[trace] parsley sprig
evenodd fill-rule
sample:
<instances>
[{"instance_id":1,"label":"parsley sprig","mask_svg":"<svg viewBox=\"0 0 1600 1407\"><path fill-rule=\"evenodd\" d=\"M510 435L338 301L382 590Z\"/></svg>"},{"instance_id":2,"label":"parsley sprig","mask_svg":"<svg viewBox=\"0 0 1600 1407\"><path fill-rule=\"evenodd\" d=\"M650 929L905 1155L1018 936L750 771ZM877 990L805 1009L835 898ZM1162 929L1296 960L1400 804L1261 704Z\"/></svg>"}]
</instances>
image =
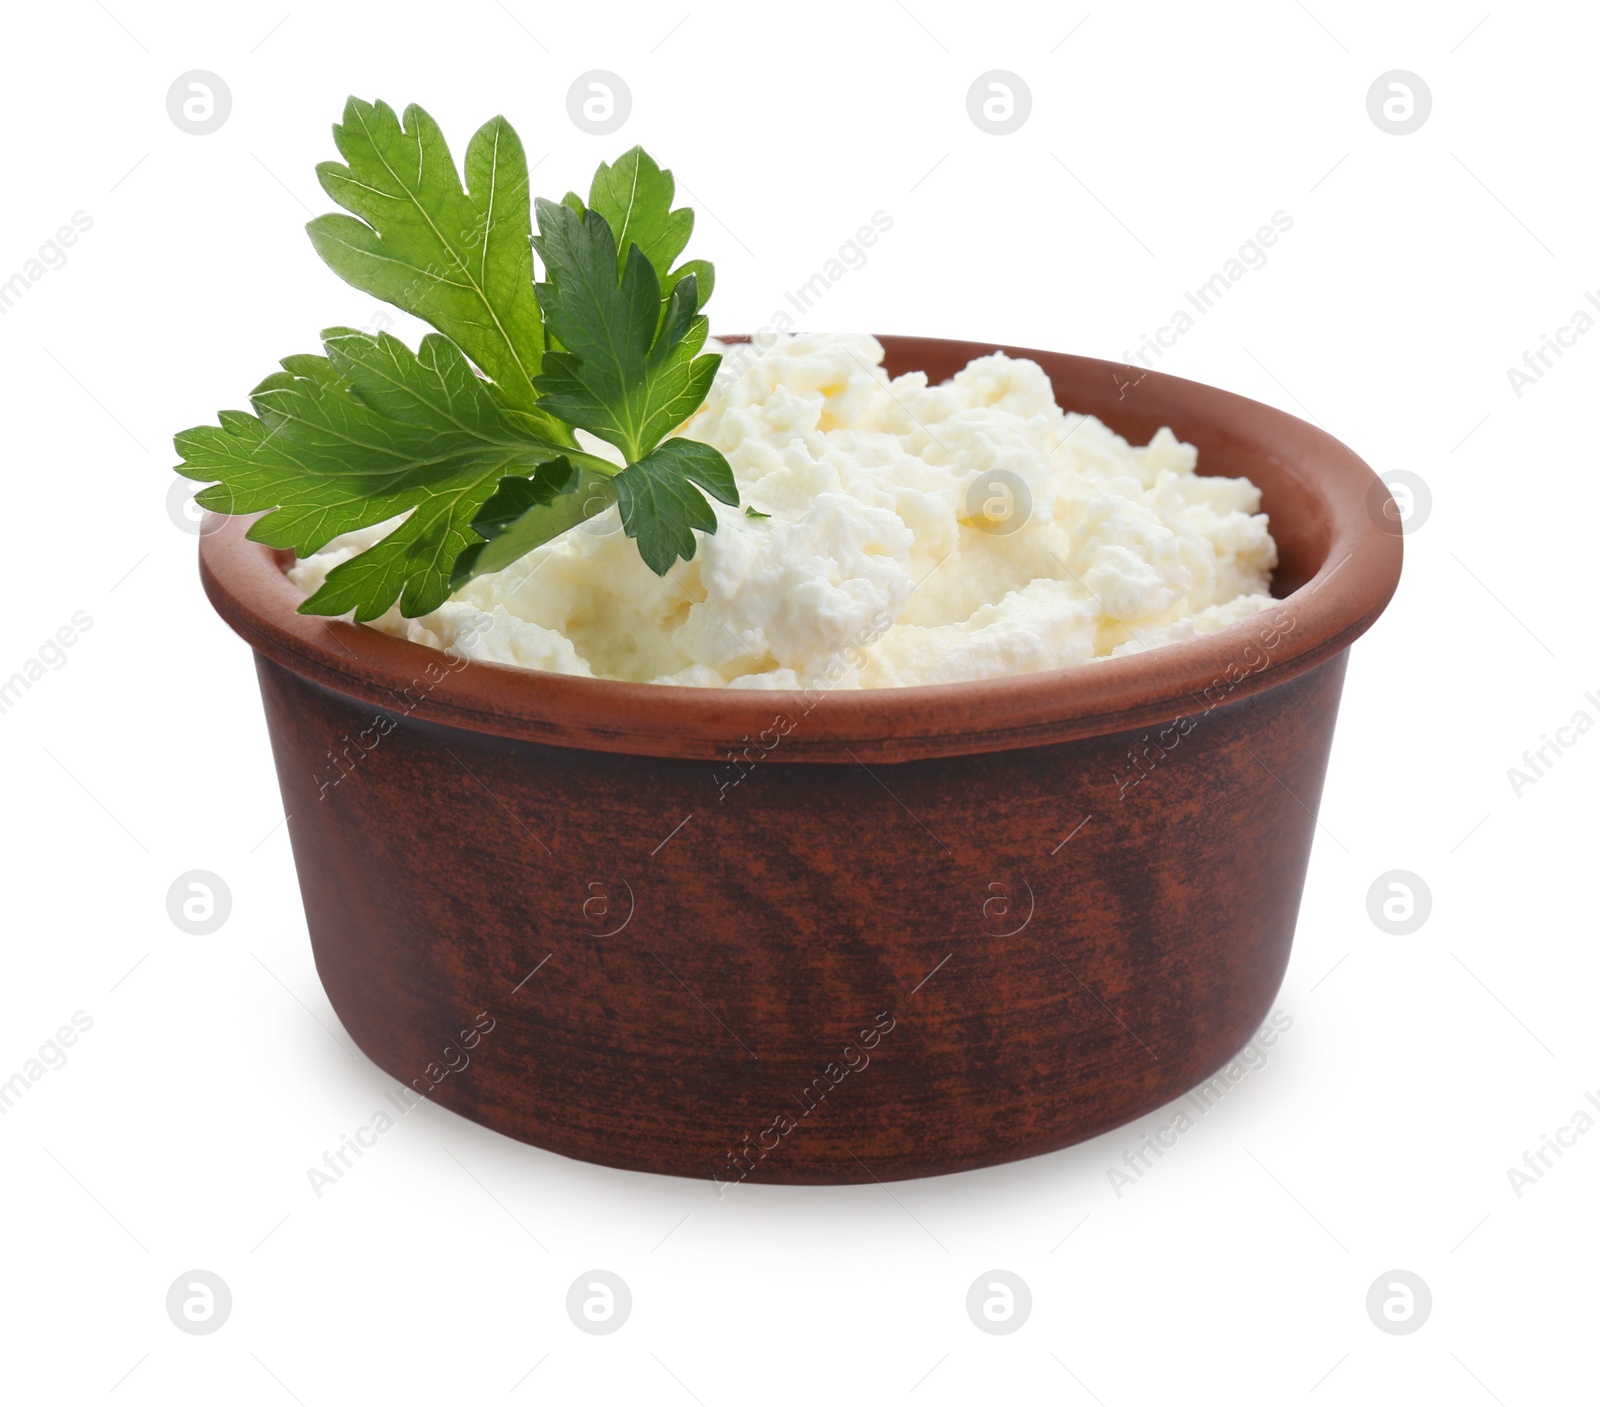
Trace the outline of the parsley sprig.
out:
<instances>
[{"instance_id":1,"label":"parsley sprig","mask_svg":"<svg viewBox=\"0 0 1600 1407\"><path fill-rule=\"evenodd\" d=\"M497 570L615 504L643 560L660 576L696 552L695 530L714 533L718 521L705 495L739 506L732 470L717 449L673 434L703 403L721 358L703 353L714 270L703 259L677 263L693 230L693 210L673 207L675 181L638 146L596 172L588 199L531 202L523 144L502 116L480 127L466 149L464 185L436 122L414 104L400 118L385 104L350 99L333 136L343 160L318 166L322 188L349 214L323 214L307 226L317 253L348 282L434 326L415 352L394 336L333 327L322 334L323 355L293 355L249 394L253 412L222 411L218 423L178 433L179 474L208 483L196 502L225 514L261 513L249 538L307 557L338 535L408 514L396 530L333 570L300 610L372 620L396 603L408 618L429 613L474 576ZM626 466L580 449L575 432L580 428L619 449ZM544 278L533 280L536 251Z\"/></svg>"}]
</instances>

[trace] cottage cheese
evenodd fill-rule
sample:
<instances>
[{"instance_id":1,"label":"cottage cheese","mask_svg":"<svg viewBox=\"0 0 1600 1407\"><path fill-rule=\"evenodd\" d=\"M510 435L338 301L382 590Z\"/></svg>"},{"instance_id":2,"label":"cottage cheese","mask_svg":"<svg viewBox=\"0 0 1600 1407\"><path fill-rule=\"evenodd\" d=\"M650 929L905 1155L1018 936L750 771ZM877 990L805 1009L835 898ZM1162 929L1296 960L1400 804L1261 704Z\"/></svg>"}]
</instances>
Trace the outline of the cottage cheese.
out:
<instances>
[{"instance_id":1,"label":"cottage cheese","mask_svg":"<svg viewBox=\"0 0 1600 1407\"><path fill-rule=\"evenodd\" d=\"M1270 606L1269 575L1278 558L1257 489L1247 479L1196 476L1197 451L1163 428L1143 447L1132 446L1096 419L1059 410L1048 377L1036 363L999 354L977 358L944 385L931 386L921 371L889 379L879 342L866 335L800 334L729 351L706 404L682 432L720 448L731 464L744 502L767 518L714 503L719 530L701 538L694 559L657 578L622 531L615 508L496 574L474 580L436 612L411 621L392 609L375 628L471 658L567 674L679 685L783 689L819 686L874 688L985 679L1085 663L1207 634ZM307 594L336 566L393 527L388 524L342 537L289 572Z\"/></svg>"}]
</instances>

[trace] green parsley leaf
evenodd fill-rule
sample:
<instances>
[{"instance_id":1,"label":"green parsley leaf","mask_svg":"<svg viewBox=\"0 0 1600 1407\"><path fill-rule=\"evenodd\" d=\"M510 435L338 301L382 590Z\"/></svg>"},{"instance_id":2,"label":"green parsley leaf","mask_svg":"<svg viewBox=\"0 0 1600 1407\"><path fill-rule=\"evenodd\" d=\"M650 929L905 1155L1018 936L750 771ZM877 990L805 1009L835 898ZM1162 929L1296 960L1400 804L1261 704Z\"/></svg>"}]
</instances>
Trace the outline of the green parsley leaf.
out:
<instances>
[{"instance_id":1,"label":"green parsley leaf","mask_svg":"<svg viewBox=\"0 0 1600 1407\"><path fill-rule=\"evenodd\" d=\"M602 215L613 231L619 253L618 278L624 274L628 245L637 243L656 272L664 299L682 278L693 274L698 284L698 308L704 308L712 293L714 275L709 261L694 259L674 270L671 265L685 249L694 226L694 210L687 208L671 209L676 184L671 172L662 170L642 148L636 145L611 165L601 163L591 185L588 206Z\"/></svg>"},{"instance_id":2,"label":"green parsley leaf","mask_svg":"<svg viewBox=\"0 0 1600 1407\"><path fill-rule=\"evenodd\" d=\"M441 130L418 105L406 107L403 123L386 103L367 103L352 97L333 135L346 164L323 162L316 171L326 193L352 214L326 214L306 226L315 248L329 266L349 283L427 321L457 344L492 380L509 406L536 413L532 379L539 370L545 344L539 310L532 288L530 201L526 160L520 139L502 116L482 126L467 146L465 191ZM542 415L542 433L565 439L565 429Z\"/></svg>"},{"instance_id":3,"label":"green parsley leaf","mask_svg":"<svg viewBox=\"0 0 1600 1407\"><path fill-rule=\"evenodd\" d=\"M540 465L530 478L503 478L492 497L483 506L473 520L473 526L488 539L499 537L534 508L547 507L574 487L574 477L578 472L566 457L562 456Z\"/></svg>"},{"instance_id":4,"label":"green parsley leaf","mask_svg":"<svg viewBox=\"0 0 1600 1407\"><path fill-rule=\"evenodd\" d=\"M456 564L451 586L454 591L477 576L506 569L527 553L614 505L618 498L612 477L589 469L575 469L565 457L544 463L531 478L505 478L474 519L472 527L485 541L465 549Z\"/></svg>"},{"instance_id":5,"label":"green parsley leaf","mask_svg":"<svg viewBox=\"0 0 1600 1407\"><path fill-rule=\"evenodd\" d=\"M699 441L672 437L617 475L614 484L625 532L635 540L642 559L659 575L666 575L677 558L692 559L696 547L691 529L716 532L716 515L695 485L731 506L738 506L739 496L730 466L718 450Z\"/></svg>"},{"instance_id":6,"label":"green parsley leaf","mask_svg":"<svg viewBox=\"0 0 1600 1407\"><path fill-rule=\"evenodd\" d=\"M331 571L325 584L300 608L308 613L339 614L353 610L362 621L381 615L399 595L404 615L426 614L448 598L453 566L463 551L481 540L470 530L473 518L504 477L573 451L532 441L511 421L453 341L430 333L415 354L392 336L332 328L323 335L326 357L292 356L250 394L256 415L223 411L220 427L201 427L178 434L179 474L219 482L195 496L202 506L236 514L270 510L249 530L251 539L307 556L341 533L377 524L411 509L405 522L381 542Z\"/></svg>"},{"instance_id":7,"label":"green parsley leaf","mask_svg":"<svg viewBox=\"0 0 1600 1407\"><path fill-rule=\"evenodd\" d=\"M665 439L703 404L721 357L697 355L707 336L707 320L698 313L698 279L692 272L678 278L663 306L657 269L636 242L619 265L616 239L606 218L596 209L575 208L570 198L563 203L536 200L539 234L532 240L547 277L535 287L553 345L535 382L544 408L619 448L629 463L615 483L624 527L653 571L663 576L678 558L691 559L696 549L692 529L715 532L716 519L699 488L736 507L739 494L726 459L712 447L690 439ZM675 258L677 233L670 231L656 245Z\"/></svg>"},{"instance_id":8,"label":"green parsley leaf","mask_svg":"<svg viewBox=\"0 0 1600 1407\"><path fill-rule=\"evenodd\" d=\"M717 519L701 492L738 506L732 471L714 447L669 436L702 406L720 358L702 354L713 272L702 259L676 264L693 229L693 211L673 208L674 179L637 146L596 173L589 206L572 193L560 205L539 201L539 235L533 238L525 154L513 129L499 116L481 127L466 148L464 185L436 123L414 104L399 118L388 105L350 99L334 135L344 162L318 166L322 186L350 214L325 214L307 226L317 252L349 283L433 324L415 354L394 337L334 328L324 334L324 356L291 356L250 394L254 414L235 410L176 436L180 474L209 483L196 502L223 513L261 513L249 537L306 557L340 534L405 516L390 534L334 569L301 611L374 619L396 603L408 618L432 611L467 580L504 567L615 503L645 562L661 575L695 551L694 530L715 531ZM621 449L627 468L577 448L579 427ZM533 283L534 249L544 263L545 282Z\"/></svg>"},{"instance_id":9,"label":"green parsley leaf","mask_svg":"<svg viewBox=\"0 0 1600 1407\"><path fill-rule=\"evenodd\" d=\"M562 349L548 352L536 383L544 409L620 448L630 463L641 458L702 405L720 361L718 355L696 356L707 336L707 319L697 315L698 288L696 276L688 275L675 285L657 329L661 287L654 268L637 245L630 245L619 280L616 242L606 219L593 210L579 216L569 205L537 200L539 232L532 241L545 267L546 280L535 287L548 329Z\"/></svg>"}]
</instances>

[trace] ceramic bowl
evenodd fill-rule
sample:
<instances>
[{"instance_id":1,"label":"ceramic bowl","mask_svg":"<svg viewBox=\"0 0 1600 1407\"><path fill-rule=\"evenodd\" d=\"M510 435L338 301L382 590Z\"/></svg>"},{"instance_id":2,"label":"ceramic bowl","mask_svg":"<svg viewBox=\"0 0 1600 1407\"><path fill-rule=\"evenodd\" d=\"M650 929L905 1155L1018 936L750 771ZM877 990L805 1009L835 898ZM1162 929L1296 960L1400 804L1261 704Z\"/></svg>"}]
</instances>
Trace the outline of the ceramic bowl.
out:
<instances>
[{"instance_id":1,"label":"ceramic bowl","mask_svg":"<svg viewBox=\"0 0 1600 1407\"><path fill-rule=\"evenodd\" d=\"M1199 448L1200 472L1248 476L1260 487L1280 553L1273 609L1205 638L1085 666L982 682L874 691L689 689L578 678L463 661L361 626L300 615L282 555L245 539L245 520L229 519L201 537L201 578L216 610L253 649L315 960L330 1002L359 1048L406 1088L510 1137L601 1165L714 1179L723 1192L743 1182L842 1183L944 1174L1056 1150L1147 1114L1225 1066L1266 1017L1288 963L1348 651L1389 601L1399 578L1402 545L1382 486L1361 459L1321 430L1277 410L1195 382L1095 360L1007 346L1043 365L1063 407L1094 414L1137 444L1164 425ZM888 369L945 378L993 345L884 336Z\"/></svg>"}]
</instances>

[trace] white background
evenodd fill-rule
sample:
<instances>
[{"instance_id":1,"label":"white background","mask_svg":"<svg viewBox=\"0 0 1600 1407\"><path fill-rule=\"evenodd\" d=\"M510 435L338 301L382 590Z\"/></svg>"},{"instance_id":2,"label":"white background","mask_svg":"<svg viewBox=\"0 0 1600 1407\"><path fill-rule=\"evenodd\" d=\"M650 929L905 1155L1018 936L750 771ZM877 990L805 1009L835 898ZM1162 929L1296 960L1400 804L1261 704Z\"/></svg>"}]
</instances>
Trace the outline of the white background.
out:
<instances>
[{"instance_id":1,"label":"white background","mask_svg":"<svg viewBox=\"0 0 1600 1407\"><path fill-rule=\"evenodd\" d=\"M0 318L8 473L0 674L10 675L78 610L94 625L1 721L8 843L0 1079L81 1010L93 1028L0 1119L4 1236L0 1393L17 1402L283 1403L904 1401L1546 1403L1591 1382L1600 1131L1588 1133L1519 1198L1506 1173L1600 1088L1592 886L1597 731L1516 796L1506 770L1600 691L1594 636L1596 330L1519 397L1506 371L1598 289L1594 89L1600 26L1577 5L1293 3L1057 7L877 0L841 7L534 5L525 0L285 6L69 1L8 11L3 281L80 210L93 227ZM969 337L1121 358L1279 209L1294 228L1159 365L1315 418L1380 469L1422 475L1434 508L1410 535L1399 597L1354 652L1293 960L1278 1005L1294 1022L1268 1061L1120 1198L1106 1172L1155 1118L1049 1157L940 1180L838 1189L739 1189L565 1162L424 1105L319 1200L305 1175L393 1084L351 1050L316 981L247 650L215 619L195 580L195 539L168 519L172 432L208 420L328 324L363 325L380 309L322 267L299 227L330 206L312 175L347 93L429 107L456 147L497 111L523 133L539 190L556 196L636 140L673 168L701 215L692 251L717 261L716 328L758 326L877 209L894 228L813 312L811 326ZM611 1337L579 1334L563 1308L569 1283L600 1266L632 1286L633 1317ZM572 78L599 67L627 80L634 112L615 137L586 136L565 115ZM198 1266L232 1287L232 1318L210 1337L179 1334L164 1309L169 1284ZM980 1334L965 1314L967 1286L997 1266L1030 1284L1033 1317L1009 1336ZM168 921L167 887L191 868L221 874L234 896L226 926L195 938ZM1430 1285L1432 1318L1408 1337L1379 1333L1364 1308L1374 1278L1399 1267ZM1021 74L1034 95L1028 123L998 138L968 119L966 89L988 68ZM1422 876L1434 907L1418 933L1390 937L1367 917L1367 888L1391 868ZM190 68L223 76L234 111L213 135L179 131L164 106L172 80ZM1368 119L1367 88L1391 68L1422 76L1434 109L1419 132L1394 137Z\"/></svg>"}]
</instances>

